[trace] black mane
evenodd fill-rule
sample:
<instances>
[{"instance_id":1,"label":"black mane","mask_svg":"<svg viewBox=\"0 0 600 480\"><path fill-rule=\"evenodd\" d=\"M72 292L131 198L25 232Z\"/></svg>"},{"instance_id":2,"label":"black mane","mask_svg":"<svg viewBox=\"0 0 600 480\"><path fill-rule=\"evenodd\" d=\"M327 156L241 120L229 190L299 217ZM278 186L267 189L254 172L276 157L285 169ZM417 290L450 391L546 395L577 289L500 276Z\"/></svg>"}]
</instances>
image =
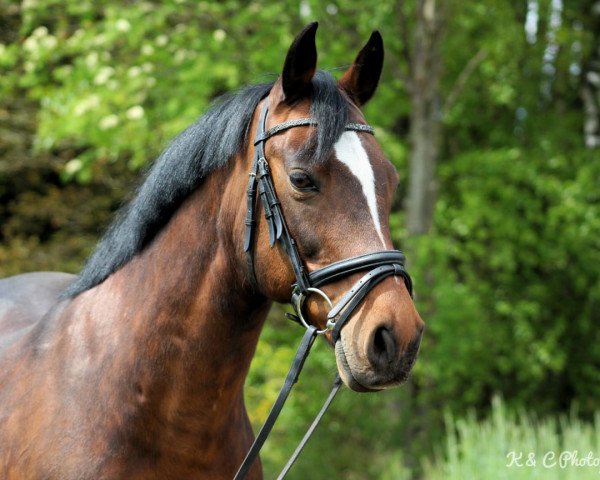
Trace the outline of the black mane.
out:
<instances>
[{"instance_id":1,"label":"black mane","mask_svg":"<svg viewBox=\"0 0 600 480\"><path fill-rule=\"evenodd\" d=\"M72 297L99 284L143 250L166 224L181 204L200 184L203 178L216 169L223 166L247 145L248 128L257 105L269 92L274 83L264 83L245 88L234 94L224 95L211 110L177 137L158 158L131 202L120 210L78 277L65 292L65 296ZM311 114L323 128L318 128L314 140L313 158L317 161L328 153L343 131L348 115L348 103L330 74L319 70L313 79Z\"/></svg>"}]
</instances>

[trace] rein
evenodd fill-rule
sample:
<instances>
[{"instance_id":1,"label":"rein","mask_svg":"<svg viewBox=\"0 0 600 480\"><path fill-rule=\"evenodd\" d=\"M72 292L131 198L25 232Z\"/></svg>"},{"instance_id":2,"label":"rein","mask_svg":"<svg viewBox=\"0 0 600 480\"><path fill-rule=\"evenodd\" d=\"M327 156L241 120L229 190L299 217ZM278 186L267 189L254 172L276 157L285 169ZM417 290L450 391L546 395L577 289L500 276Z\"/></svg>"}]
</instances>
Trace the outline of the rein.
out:
<instances>
[{"instance_id":1,"label":"rein","mask_svg":"<svg viewBox=\"0 0 600 480\"><path fill-rule=\"evenodd\" d=\"M279 240L289 259L297 281L292 286L291 301L295 314L285 314L294 321L304 326L306 330L283 386L264 424L236 474L234 480L244 479L259 453L275 422L293 386L296 382L316 337L331 331L334 344L339 340L343 326L367 294L378 284L390 275L402 277L412 297L412 280L404 268L405 255L397 250L387 250L351 257L310 272L304 266L296 244L289 231L277 196L264 149L265 143L270 137L288 129L300 126L316 126L317 122L312 117L287 121L267 129L268 99L262 105L254 147L254 157L247 188L247 209L244 248L246 255L250 281L255 291L259 290L254 268L253 243L256 197L257 190L262 204L269 231L269 242L271 247ZM293 465L342 385L340 377L336 375L332 390L312 424L277 479L283 479ZM303 305L311 294L320 295L330 307L325 328L321 330L307 321L303 314ZM319 287L356 273L368 270L342 297L335 305ZM371 126L355 123L347 123L344 130L375 134Z\"/></svg>"}]
</instances>

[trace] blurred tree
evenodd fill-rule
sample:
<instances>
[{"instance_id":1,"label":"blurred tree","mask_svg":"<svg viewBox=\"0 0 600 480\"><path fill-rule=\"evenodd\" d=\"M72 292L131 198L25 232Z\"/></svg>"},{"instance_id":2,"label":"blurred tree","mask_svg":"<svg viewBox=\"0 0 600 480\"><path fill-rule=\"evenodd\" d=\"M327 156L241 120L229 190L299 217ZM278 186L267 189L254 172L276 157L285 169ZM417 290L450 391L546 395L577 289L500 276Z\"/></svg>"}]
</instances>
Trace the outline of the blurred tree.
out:
<instances>
[{"instance_id":1,"label":"blurred tree","mask_svg":"<svg viewBox=\"0 0 600 480\"><path fill-rule=\"evenodd\" d=\"M582 78L581 95L584 106L584 113L585 117L584 124L585 145L589 148L600 148L600 1L592 1L588 8L588 14L584 17L588 24L587 29L592 35L590 54L582 68Z\"/></svg>"},{"instance_id":2,"label":"blurred tree","mask_svg":"<svg viewBox=\"0 0 600 480\"><path fill-rule=\"evenodd\" d=\"M401 30L404 34L402 51L408 71L404 77L408 92L411 100L410 137L409 187L406 199L406 226L409 236L429 233L432 224L436 193L436 165L438 160L440 144L441 102L439 87L442 70L442 60L440 48L444 33L446 2L433 0L416 1L414 28L411 42L407 33L409 29L404 2L400 2L398 12Z\"/></svg>"}]
</instances>

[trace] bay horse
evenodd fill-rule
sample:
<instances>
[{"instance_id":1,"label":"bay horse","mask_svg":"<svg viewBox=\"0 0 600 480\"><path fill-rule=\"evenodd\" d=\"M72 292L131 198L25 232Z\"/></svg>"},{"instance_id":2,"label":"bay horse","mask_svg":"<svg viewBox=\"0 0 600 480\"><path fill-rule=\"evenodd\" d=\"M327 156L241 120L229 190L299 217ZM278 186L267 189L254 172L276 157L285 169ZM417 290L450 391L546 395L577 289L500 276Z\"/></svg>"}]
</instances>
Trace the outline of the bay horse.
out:
<instances>
[{"instance_id":1,"label":"bay horse","mask_svg":"<svg viewBox=\"0 0 600 480\"><path fill-rule=\"evenodd\" d=\"M301 31L289 48L280 77L273 82L251 86L226 97L178 137L160 155L131 202L121 210L78 276L43 271L0 280L0 477L4 479L232 479L252 442L253 434L243 400L243 385L271 302L289 302L298 268L308 275L340 264L389 253L393 248L387 221L398 176L366 125L360 108L374 95L383 64L383 41L376 31L338 82L316 67L315 22ZM407 283L398 278L398 264L390 276L383 277L360 299L338 335L326 328L322 295L311 295L303 305L305 319L324 331L335 352L340 377L354 391L378 391L404 382L417 356L423 324L413 304ZM276 198L272 204L255 203L267 215L274 209L285 214L285 225L298 257L293 266L285 245L274 240L270 216L258 215L248 223L248 197L246 187L258 147L247 139L257 137L260 116L271 138L262 141ZM321 294L337 302L362 274L352 271L322 287ZM250 479L263 477L258 460L247 473ZM252 224L253 234L248 244L247 223Z\"/></svg>"}]
</instances>

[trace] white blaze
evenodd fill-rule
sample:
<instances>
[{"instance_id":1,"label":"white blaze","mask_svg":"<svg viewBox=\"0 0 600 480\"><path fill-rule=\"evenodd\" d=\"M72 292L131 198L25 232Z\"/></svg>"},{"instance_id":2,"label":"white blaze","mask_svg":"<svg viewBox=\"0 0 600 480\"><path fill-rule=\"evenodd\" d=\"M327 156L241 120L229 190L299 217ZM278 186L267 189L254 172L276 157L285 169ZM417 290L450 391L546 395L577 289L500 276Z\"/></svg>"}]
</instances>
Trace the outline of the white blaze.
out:
<instances>
[{"instance_id":1,"label":"white blaze","mask_svg":"<svg viewBox=\"0 0 600 480\"><path fill-rule=\"evenodd\" d=\"M367 202L375 228L382 242L382 244L385 248L385 241L381 229L377 206L374 175L373 169L368 156L356 132L352 131L345 131L341 136L334 146L335 153L338 159L349 168L351 172L358 180L362 186L362 190Z\"/></svg>"}]
</instances>

